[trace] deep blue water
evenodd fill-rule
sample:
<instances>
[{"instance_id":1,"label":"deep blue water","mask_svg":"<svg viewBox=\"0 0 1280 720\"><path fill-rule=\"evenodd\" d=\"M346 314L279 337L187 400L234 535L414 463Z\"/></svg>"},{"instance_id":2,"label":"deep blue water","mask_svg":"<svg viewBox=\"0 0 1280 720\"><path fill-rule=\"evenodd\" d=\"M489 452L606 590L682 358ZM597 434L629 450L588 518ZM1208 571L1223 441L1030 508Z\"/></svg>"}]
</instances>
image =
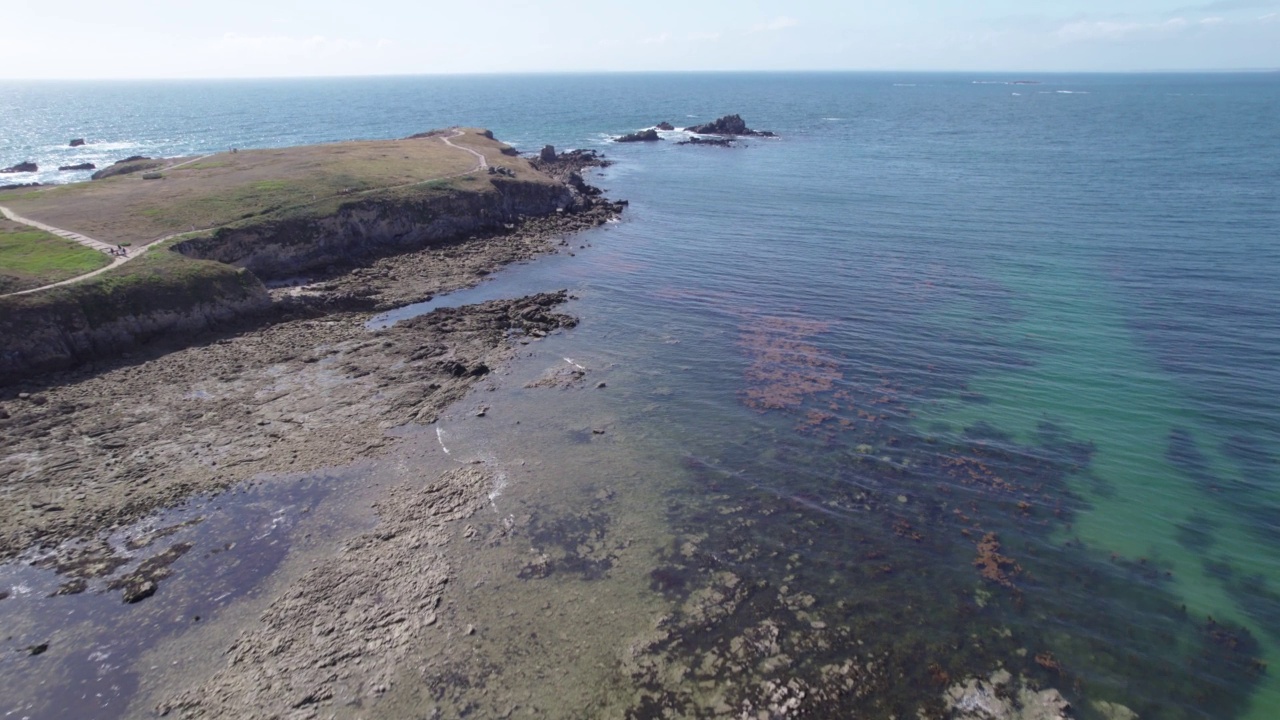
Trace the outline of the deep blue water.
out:
<instances>
[{"instance_id":1,"label":"deep blue water","mask_svg":"<svg viewBox=\"0 0 1280 720\"><path fill-rule=\"evenodd\" d=\"M1205 618L1229 624L1248 656L1280 663L1280 115L1280 77L1274 74L1023 76L891 74L678 75L491 76L283 81L0 84L0 166L35 159L43 171L13 181L78 179L44 169L88 160L102 165L126 155L192 155L220 150L400 136L448 125L484 126L521 149L592 147L618 161L597 182L631 203L625 223L591 237L596 251L531 267L514 282L528 290L570 286L583 298L571 308L584 322L568 341L626 363L681 369L662 402L672 450L692 457L686 513L672 513L672 526L717 528L715 514L699 514L697 498L708 473L746 504L788 501L787 523L814 522L813 571L858 575L859 560L844 541L873 529L840 512L855 485L933 508L900 517L925 533L923 549L892 550L938 588L979 586L973 537L995 532L1028 573L988 588L1010 602L998 619L1051 646L1091 697L1127 703L1145 717L1274 717L1280 710L1280 686L1240 658L1212 654L1220 639ZM782 136L733 149L611 144L608 137L664 121L684 126L731 112ZM791 546L777 523L756 524L750 542ZM960 459L992 468L1003 484L954 471ZM882 595L934 592L888 579ZM938 590L936 617L952 623L949 594ZM724 523L722 543L744 543L742 527ZM740 571L775 572L765 562Z\"/></svg>"}]
</instances>

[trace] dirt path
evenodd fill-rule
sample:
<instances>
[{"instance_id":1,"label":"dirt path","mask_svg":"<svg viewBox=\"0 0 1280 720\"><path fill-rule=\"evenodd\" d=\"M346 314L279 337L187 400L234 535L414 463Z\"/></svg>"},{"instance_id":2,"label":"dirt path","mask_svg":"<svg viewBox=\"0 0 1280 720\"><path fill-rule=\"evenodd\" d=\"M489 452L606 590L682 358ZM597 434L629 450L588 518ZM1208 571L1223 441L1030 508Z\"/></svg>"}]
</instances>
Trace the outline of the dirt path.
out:
<instances>
[{"instance_id":1,"label":"dirt path","mask_svg":"<svg viewBox=\"0 0 1280 720\"><path fill-rule=\"evenodd\" d=\"M0 294L0 297L29 294L52 288L73 284L96 276L113 269L143 254L151 247L190 232L186 231L168 235L136 248L130 254L123 256L114 256L115 246L66 229L55 227L17 215L4 206L0 206L0 214L14 222L27 225L72 241L113 256L115 260L109 265L85 274L55 283L12 293ZM452 135L439 137L445 145L473 155L478 163L472 168L463 172L402 185L369 189L358 194L368 194L418 185L468 175L488 168L487 158L480 152L454 144L451 140L466 133L460 129L455 129ZM171 170L194 163L212 156L206 155L165 168ZM331 199L335 195L318 198L307 204L314 204ZM200 232L216 229L221 225L196 230Z\"/></svg>"}]
</instances>

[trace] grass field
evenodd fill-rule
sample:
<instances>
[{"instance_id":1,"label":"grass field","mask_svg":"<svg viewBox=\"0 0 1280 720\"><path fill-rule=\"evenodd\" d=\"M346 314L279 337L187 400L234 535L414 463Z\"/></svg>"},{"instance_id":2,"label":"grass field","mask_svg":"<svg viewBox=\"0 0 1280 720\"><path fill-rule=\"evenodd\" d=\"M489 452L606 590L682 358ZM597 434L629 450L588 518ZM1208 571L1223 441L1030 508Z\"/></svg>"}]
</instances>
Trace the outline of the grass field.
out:
<instances>
[{"instance_id":1,"label":"grass field","mask_svg":"<svg viewBox=\"0 0 1280 720\"><path fill-rule=\"evenodd\" d=\"M414 139L348 142L280 149L248 150L216 154L187 165L175 160L159 171L161 178L148 180L138 173L49 188L0 192L0 202L20 215L110 243L131 243L135 248L176 233L223 226L255 218L332 210L333 202L368 192L401 193L421 184L424 189L472 189L488 185L487 174L464 175L476 165L475 156L444 143L440 136ZM547 180L523 159L502 154L503 144L472 129L451 141L484 154L489 165L509 167L518 178L532 181Z\"/></svg>"},{"instance_id":2,"label":"grass field","mask_svg":"<svg viewBox=\"0 0 1280 720\"><path fill-rule=\"evenodd\" d=\"M64 280L98 269L110 263L113 259L103 253L51 234L0 218L0 294L14 292Z\"/></svg>"}]
</instances>

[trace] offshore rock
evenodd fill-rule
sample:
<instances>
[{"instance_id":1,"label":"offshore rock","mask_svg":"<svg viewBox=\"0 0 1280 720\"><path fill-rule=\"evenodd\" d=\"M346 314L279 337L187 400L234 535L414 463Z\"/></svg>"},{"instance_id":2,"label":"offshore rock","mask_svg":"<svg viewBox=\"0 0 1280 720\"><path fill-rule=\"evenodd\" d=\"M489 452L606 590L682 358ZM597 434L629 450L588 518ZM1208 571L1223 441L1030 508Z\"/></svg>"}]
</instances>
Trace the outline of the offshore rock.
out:
<instances>
[{"instance_id":1,"label":"offshore rock","mask_svg":"<svg viewBox=\"0 0 1280 720\"><path fill-rule=\"evenodd\" d=\"M70 140L69 146L75 148L73 147L78 147L82 146L86 144L84 139L80 138Z\"/></svg>"},{"instance_id":2,"label":"offshore rock","mask_svg":"<svg viewBox=\"0 0 1280 720\"><path fill-rule=\"evenodd\" d=\"M735 114L722 117L712 122L687 128L688 132L700 134L740 136L776 137L774 133L767 131L757 131L750 129L740 115Z\"/></svg>"},{"instance_id":3,"label":"offshore rock","mask_svg":"<svg viewBox=\"0 0 1280 720\"><path fill-rule=\"evenodd\" d=\"M8 174L34 172L38 171L38 167L37 164L31 161L24 161L3 169L0 169L0 173Z\"/></svg>"},{"instance_id":4,"label":"offshore rock","mask_svg":"<svg viewBox=\"0 0 1280 720\"><path fill-rule=\"evenodd\" d=\"M671 123L665 121L657 124L656 129L662 131L674 131L675 129Z\"/></svg>"},{"instance_id":5,"label":"offshore rock","mask_svg":"<svg viewBox=\"0 0 1280 720\"><path fill-rule=\"evenodd\" d=\"M74 171L93 170L97 168L95 164L86 162L81 164L61 166L59 167L59 171Z\"/></svg>"},{"instance_id":6,"label":"offshore rock","mask_svg":"<svg viewBox=\"0 0 1280 720\"><path fill-rule=\"evenodd\" d=\"M648 142L659 141L662 139L658 134L656 129L650 128L616 138L615 142L623 143L634 142Z\"/></svg>"}]
</instances>

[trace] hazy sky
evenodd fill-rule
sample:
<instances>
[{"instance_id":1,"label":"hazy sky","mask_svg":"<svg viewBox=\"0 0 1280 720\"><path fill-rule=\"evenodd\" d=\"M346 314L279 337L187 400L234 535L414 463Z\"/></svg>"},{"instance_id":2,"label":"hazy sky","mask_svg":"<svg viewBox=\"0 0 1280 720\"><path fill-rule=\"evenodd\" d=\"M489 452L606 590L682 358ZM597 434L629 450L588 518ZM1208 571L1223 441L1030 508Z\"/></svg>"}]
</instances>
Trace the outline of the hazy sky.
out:
<instances>
[{"instance_id":1,"label":"hazy sky","mask_svg":"<svg viewBox=\"0 0 1280 720\"><path fill-rule=\"evenodd\" d=\"M716 70L784 70L803 69L1081 71L1262 68L1280 68L1280 0L1168 0L1061 0L1051 8L1018 0L838 0L647 2L640 0L455 1L330 0L3 0L4 39L0 41L0 78L103 78L234 77L556 71Z\"/></svg>"}]
</instances>

